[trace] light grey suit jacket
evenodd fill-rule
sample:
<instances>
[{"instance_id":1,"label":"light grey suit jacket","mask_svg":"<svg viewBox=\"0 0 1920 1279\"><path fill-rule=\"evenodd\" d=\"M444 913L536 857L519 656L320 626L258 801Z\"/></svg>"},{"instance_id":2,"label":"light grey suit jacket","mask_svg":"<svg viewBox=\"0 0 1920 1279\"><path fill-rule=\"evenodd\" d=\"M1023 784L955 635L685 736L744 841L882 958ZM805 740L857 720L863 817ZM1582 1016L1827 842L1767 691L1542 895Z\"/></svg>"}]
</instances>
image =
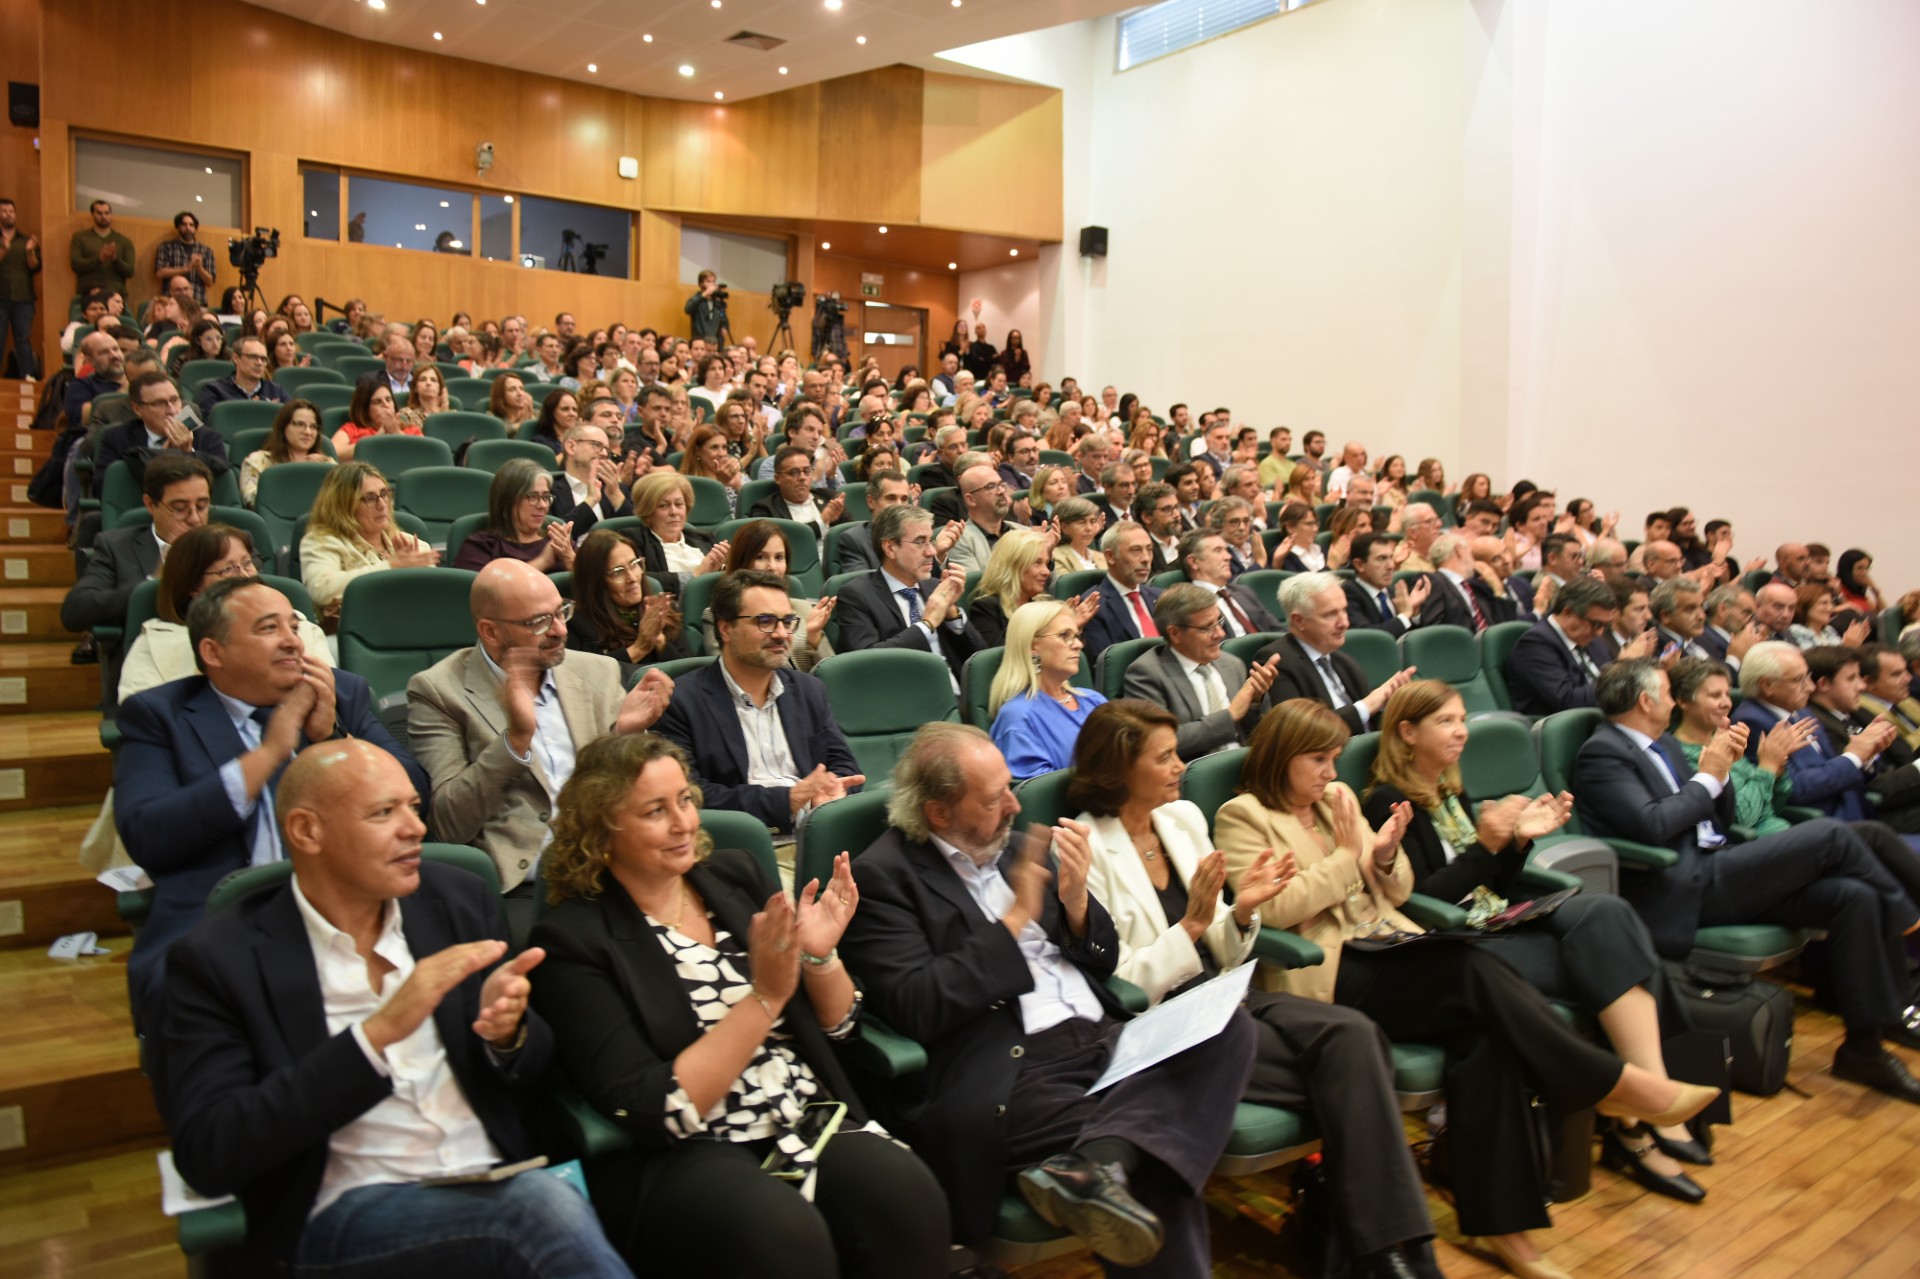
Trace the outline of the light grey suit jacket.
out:
<instances>
[{"instance_id":1,"label":"light grey suit jacket","mask_svg":"<svg viewBox=\"0 0 1920 1279\"><path fill-rule=\"evenodd\" d=\"M408 684L410 749L432 779L432 823L437 839L471 844L487 852L497 865L504 890L523 882L539 853L562 779L548 779L536 755L524 765L512 756L506 742L507 716L500 700L499 687L479 647L459 650L412 677ZM614 729L624 696L618 662L602 655L570 651L561 665L553 669L561 709L577 750Z\"/></svg>"},{"instance_id":2,"label":"light grey suit jacket","mask_svg":"<svg viewBox=\"0 0 1920 1279\"><path fill-rule=\"evenodd\" d=\"M1150 701L1167 709L1181 722L1177 732L1178 752L1184 761L1239 743L1242 731L1227 708L1205 715L1193 680L1183 671L1176 653L1168 646L1151 650L1128 667L1123 684L1124 696ZM1238 658L1223 652L1213 664L1222 682L1224 696L1230 700L1247 678L1247 668Z\"/></svg>"}]
</instances>

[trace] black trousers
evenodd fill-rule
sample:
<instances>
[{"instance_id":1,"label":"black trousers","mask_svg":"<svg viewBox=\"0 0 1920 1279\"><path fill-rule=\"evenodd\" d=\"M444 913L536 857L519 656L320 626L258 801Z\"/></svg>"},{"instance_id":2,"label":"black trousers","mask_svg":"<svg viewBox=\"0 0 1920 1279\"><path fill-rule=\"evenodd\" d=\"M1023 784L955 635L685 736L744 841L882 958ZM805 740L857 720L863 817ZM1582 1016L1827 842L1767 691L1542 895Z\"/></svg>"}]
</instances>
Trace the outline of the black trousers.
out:
<instances>
[{"instance_id":1,"label":"black trousers","mask_svg":"<svg viewBox=\"0 0 1920 1279\"><path fill-rule=\"evenodd\" d=\"M1849 828L1859 837L1883 868L1915 902L1920 902L1920 852L1916 852L1913 842L1901 836L1906 826L1897 827L1884 820L1869 820L1849 823ZM1910 810L1916 819L1920 819L1920 808ZM1916 821L1916 829L1920 829L1920 821Z\"/></svg>"},{"instance_id":2,"label":"black trousers","mask_svg":"<svg viewBox=\"0 0 1920 1279\"><path fill-rule=\"evenodd\" d=\"M1423 1188L1406 1140L1394 1088L1389 1041L1376 1023L1354 1009L1288 994L1254 991L1247 1006L1255 1021L1258 1045L1252 1078L1243 1097L1246 1102L1312 1110L1322 1134L1324 1166L1337 1222L1352 1256L1362 1257L1393 1245L1434 1235Z\"/></svg>"},{"instance_id":3,"label":"black trousers","mask_svg":"<svg viewBox=\"0 0 1920 1279\"><path fill-rule=\"evenodd\" d=\"M1571 1004L1590 1014L1609 1006L1634 986L1654 987L1660 974L1659 961L1647 929L1632 906L1620 897L1584 894L1570 899L1549 916L1494 935L1481 943L1549 998Z\"/></svg>"},{"instance_id":4,"label":"black trousers","mask_svg":"<svg viewBox=\"0 0 1920 1279\"><path fill-rule=\"evenodd\" d=\"M636 1274L701 1276L705 1279L836 1279L837 1275L867 1279L938 1279L948 1272L950 1228L947 1201L933 1174L907 1149L874 1134L851 1132L834 1137L821 1152L812 1205L792 1185L760 1171L766 1144L686 1140L666 1154L598 1161L588 1166L590 1186L608 1236Z\"/></svg>"},{"instance_id":5,"label":"black trousers","mask_svg":"<svg viewBox=\"0 0 1920 1279\"><path fill-rule=\"evenodd\" d=\"M1831 819L1820 819L1743 844L1727 846L1713 853L1708 861L1711 877L1703 901L1701 926L1756 922L1827 930L1831 990L1846 1026L1870 1031L1896 1023L1906 1001L1907 973L1903 934L1920 916L1920 910L1851 827Z\"/></svg>"},{"instance_id":6,"label":"black trousers","mask_svg":"<svg viewBox=\"0 0 1920 1279\"><path fill-rule=\"evenodd\" d=\"M1615 1056L1577 1037L1536 989L1480 942L1417 943L1384 952L1342 951L1335 1000L1370 1016L1391 1039L1432 1043L1445 1047L1448 1063L1445 1080L1455 1202L1462 1230L1471 1235L1507 1234L1550 1226L1544 1191L1546 1172L1537 1153L1534 1118L1527 1106L1528 1088L1539 1092L1554 1111L1571 1112L1588 1108L1614 1088L1624 1068Z\"/></svg>"},{"instance_id":7,"label":"black trousers","mask_svg":"<svg viewBox=\"0 0 1920 1279\"><path fill-rule=\"evenodd\" d=\"M1220 1035L1094 1094L1086 1091L1104 1071L1123 1023L1072 1019L1027 1038L1018 1080L1009 1103L1006 1155L1011 1169L1020 1170L1099 1138L1124 1139L1151 1158L1129 1182L1136 1199L1160 1218L1166 1237L1161 1253L1145 1266L1127 1267L1101 1261L1109 1275L1204 1279L1210 1274L1210 1242L1202 1189L1231 1133L1236 1108L1252 1073L1256 1031L1245 1009L1237 1010Z\"/></svg>"}]
</instances>

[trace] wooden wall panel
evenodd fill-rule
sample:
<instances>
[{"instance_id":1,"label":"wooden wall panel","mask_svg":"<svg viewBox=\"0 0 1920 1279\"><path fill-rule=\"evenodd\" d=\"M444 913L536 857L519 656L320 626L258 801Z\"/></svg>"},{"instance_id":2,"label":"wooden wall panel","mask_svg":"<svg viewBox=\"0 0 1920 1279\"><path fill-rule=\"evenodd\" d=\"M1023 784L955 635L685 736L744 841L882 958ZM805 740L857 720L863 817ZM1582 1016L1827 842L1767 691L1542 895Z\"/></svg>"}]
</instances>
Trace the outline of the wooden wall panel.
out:
<instances>
[{"instance_id":1,"label":"wooden wall panel","mask_svg":"<svg viewBox=\"0 0 1920 1279\"><path fill-rule=\"evenodd\" d=\"M921 215L918 170L921 160L922 82L927 73L912 67L896 66L821 83L817 217L875 223L919 221Z\"/></svg>"},{"instance_id":2,"label":"wooden wall panel","mask_svg":"<svg viewBox=\"0 0 1920 1279\"><path fill-rule=\"evenodd\" d=\"M680 211L810 217L815 215L819 152L820 86L810 85L737 104L695 103L664 99L645 99L643 141L645 201L649 206Z\"/></svg>"},{"instance_id":3,"label":"wooden wall panel","mask_svg":"<svg viewBox=\"0 0 1920 1279\"><path fill-rule=\"evenodd\" d=\"M923 225L1057 241L1062 238L1063 166L1033 163L1031 157L1062 153L1062 98L1058 92L1038 87L927 72L924 78L924 111L920 160L920 221ZM1010 183L1003 175L1018 171L1021 180Z\"/></svg>"},{"instance_id":4,"label":"wooden wall panel","mask_svg":"<svg viewBox=\"0 0 1920 1279\"><path fill-rule=\"evenodd\" d=\"M41 241L43 249L48 241L41 212L43 198L41 154L35 145L39 130L13 125L0 115L0 195L15 200L19 229ZM0 0L0 30L6 33L0 40L0 79L37 85L41 81L40 62L41 0ZM44 365L46 346L37 340L34 346Z\"/></svg>"}]
</instances>

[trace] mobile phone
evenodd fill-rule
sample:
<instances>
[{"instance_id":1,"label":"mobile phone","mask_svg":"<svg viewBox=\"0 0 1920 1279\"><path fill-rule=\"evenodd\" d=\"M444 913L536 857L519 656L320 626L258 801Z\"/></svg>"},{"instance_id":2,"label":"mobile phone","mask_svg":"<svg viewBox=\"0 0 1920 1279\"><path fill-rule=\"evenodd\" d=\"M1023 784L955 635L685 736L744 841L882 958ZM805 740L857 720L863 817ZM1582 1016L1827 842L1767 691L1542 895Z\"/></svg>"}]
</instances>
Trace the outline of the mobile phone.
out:
<instances>
[{"instance_id":1,"label":"mobile phone","mask_svg":"<svg viewBox=\"0 0 1920 1279\"><path fill-rule=\"evenodd\" d=\"M806 1145L816 1160L823 1147L839 1130L847 1112L847 1104L828 1100L809 1104L792 1130ZM795 1162L794 1156L776 1147L763 1161L762 1170L775 1177L792 1181L805 1180L809 1166Z\"/></svg>"}]
</instances>

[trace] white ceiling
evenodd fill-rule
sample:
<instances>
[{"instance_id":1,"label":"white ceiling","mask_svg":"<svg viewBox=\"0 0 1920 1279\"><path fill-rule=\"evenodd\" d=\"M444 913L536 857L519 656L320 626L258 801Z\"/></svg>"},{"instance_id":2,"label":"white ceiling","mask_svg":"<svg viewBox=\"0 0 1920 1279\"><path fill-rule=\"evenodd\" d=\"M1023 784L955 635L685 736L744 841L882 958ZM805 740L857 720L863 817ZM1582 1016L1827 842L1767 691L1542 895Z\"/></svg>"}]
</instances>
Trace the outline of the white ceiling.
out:
<instances>
[{"instance_id":1,"label":"white ceiling","mask_svg":"<svg viewBox=\"0 0 1920 1279\"><path fill-rule=\"evenodd\" d=\"M250 0L266 8L356 37L607 86L644 95L711 101L716 91L732 101L898 63L926 65L940 51L1132 8L1137 0L961 0L957 8L952 0L843 0L839 11L829 11L822 0L719 0L642 0L386 0L382 11L362 0ZM784 39L787 43L766 52L725 43L742 30ZM683 63L696 69L690 78L676 71ZM955 65L957 74L976 73Z\"/></svg>"}]
</instances>

